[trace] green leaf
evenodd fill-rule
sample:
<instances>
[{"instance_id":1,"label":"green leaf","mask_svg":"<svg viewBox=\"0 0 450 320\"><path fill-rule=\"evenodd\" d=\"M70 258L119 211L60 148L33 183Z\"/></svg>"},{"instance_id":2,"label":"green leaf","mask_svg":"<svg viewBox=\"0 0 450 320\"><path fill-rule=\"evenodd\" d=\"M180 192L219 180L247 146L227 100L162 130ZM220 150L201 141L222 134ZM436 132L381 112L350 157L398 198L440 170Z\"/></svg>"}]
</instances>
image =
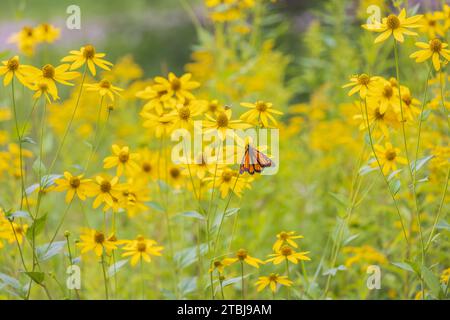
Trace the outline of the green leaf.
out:
<instances>
[{"instance_id":1,"label":"green leaf","mask_svg":"<svg viewBox=\"0 0 450 320\"><path fill-rule=\"evenodd\" d=\"M109 267L108 270L108 278L110 278L114 276L124 265L126 265L129 259L125 259L117 261L115 264L114 264Z\"/></svg>"},{"instance_id":2,"label":"green leaf","mask_svg":"<svg viewBox=\"0 0 450 320\"><path fill-rule=\"evenodd\" d=\"M344 207L346 208L348 206L348 202L346 197L340 194L335 193L331 192L328 193L340 204Z\"/></svg>"},{"instance_id":3,"label":"green leaf","mask_svg":"<svg viewBox=\"0 0 450 320\"><path fill-rule=\"evenodd\" d=\"M44 282L45 274L42 272L24 272L28 277L38 284L42 284L43 280Z\"/></svg>"},{"instance_id":4,"label":"green leaf","mask_svg":"<svg viewBox=\"0 0 450 320\"><path fill-rule=\"evenodd\" d=\"M30 214L26 211L16 211L10 214L7 214L5 215L9 218L24 218L29 219L31 218Z\"/></svg>"},{"instance_id":5,"label":"green leaf","mask_svg":"<svg viewBox=\"0 0 450 320\"><path fill-rule=\"evenodd\" d=\"M205 220L205 217L198 212L196 211L187 211L182 213L179 215L192 218L201 220Z\"/></svg>"},{"instance_id":6,"label":"green leaf","mask_svg":"<svg viewBox=\"0 0 450 320\"><path fill-rule=\"evenodd\" d=\"M227 279L222 282L222 286L224 287L237 283L241 283L242 279L242 278L240 275L239 277L231 278L232 279ZM244 274L244 279L250 276L250 274L246 274L245 276Z\"/></svg>"},{"instance_id":7,"label":"green leaf","mask_svg":"<svg viewBox=\"0 0 450 320\"><path fill-rule=\"evenodd\" d=\"M36 144L36 142L30 137L23 137L21 141L23 143Z\"/></svg>"},{"instance_id":8,"label":"green leaf","mask_svg":"<svg viewBox=\"0 0 450 320\"><path fill-rule=\"evenodd\" d=\"M36 250L37 255L40 261L44 261L49 259L58 254L59 254L66 245L66 241L56 241L50 244L48 243L38 247Z\"/></svg>"},{"instance_id":9,"label":"green leaf","mask_svg":"<svg viewBox=\"0 0 450 320\"><path fill-rule=\"evenodd\" d=\"M0 273L0 281L4 284L8 285L16 289L20 289L21 288L21 284L20 283L17 279L3 273Z\"/></svg>"},{"instance_id":10,"label":"green leaf","mask_svg":"<svg viewBox=\"0 0 450 320\"><path fill-rule=\"evenodd\" d=\"M428 162L434 157L434 155L430 155L416 161L414 162L416 163L411 163L411 168L413 172L417 172Z\"/></svg>"},{"instance_id":11,"label":"green leaf","mask_svg":"<svg viewBox=\"0 0 450 320\"><path fill-rule=\"evenodd\" d=\"M444 220L442 220L438 222L436 226L437 229L442 229L450 231L450 224Z\"/></svg>"},{"instance_id":12,"label":"green leaf","mask_svg":"<svg viewBox=\"0 0 450 320\"><path fill-rule=\"evenodd\" d=\"M146 204L155 210L160 212L164 212L165 211L163 207L158 203L153 201L148 201L150 202L146 202Z\"/></svg>"},{"instance_id":13,"label":"green leaf","mask_svg":"<svg viewBox=\"0 0 450 320\"><path fill-rule=\"evenodd\" d=\"M207 251L208 246L206 245L208 244L201 244L198 249L197 246L195 246L182 250L174 254L174 259L180 269L190 266L198 260L198 250L200 254L200 255L204 255Z\"/></svg>"},{"instance_id":14,"label":"green leaf","mask_svg":"<svg viewBox=\"0 0 450 320\"><path fill-rule=\"evenodd\" d=\"M409 272L416 273L416 272L412 266L408 263L402 262L392 262L393 265L396 266L401 269Z\"/></svg>"},{"instance_id":15,"label":"green leaf","mask_svg":"<svg viewBox=\"0 0 450 320\"><path fill-rule=\"evenodd\" d=\"M389 182L389 187L391 191L394 196L399 192L401 185L401 184L400 180L393 180Z\"/></svg>"},{"instance_id":16,"label":"green leaf","mask_svg":"<svg viewBox=\"0 0 450 320\"><path fill-rule=\"evenodd\" d=\"M241 208L230 208L232 209L228 209L225 213L225 217L230 217L234 215L241 210L239 209Z\"/></svg>"},{"instance_id":17,"label":"green leaf","mask_svg":"<svg viewBox=\"0 0 450 320\"><path fill-rule=\"evenodd\" d=\"M362 167L361 167L359 171L359 174L362 176L367 174L376 170L378 170L378 168L367 165Z\"/></svg>"},{"instance_id":18,"label":"green leaf","mask_svg":"<svg viewBox=\"0 0 450 320\"><path fill-rule=\"evenodd\" d=\"M43 216L35 220L31 227L29 228L28 229L26 233L27 238L31 240L33 238L33 234L36 237L38 235L44 230L47 218L47 216L45 213Z\"/></svg>"},{"instance_id":19,"label":"green leaf","mask_svg":"<svg viewBox=\"0 0 450 320\"><path fill-rule=\"evenodd\" d=\"M421 269L423 278L428 287L435 297L438 298L442 296L443 294L439 281L439 280L427 267L423 265Z\"/></svg>"},{"instance_id":20,"label":"green leaf","mask_svg":"<svg viewBox=\"0 0 450 320\"><path fill-rule=\"evenodd\" d=\"M429 109L425 110L421 115L421 121L426 121L431 113L431 110Z\"/></svg>"},{"instance_id":21,"label":"green leaf","mask_svg":"<svg viewBox=\"0 0 450 320\"><path fill-rule=\"evenodd\" d=\"M39 159L41 158L37 158L34 162L32 166L32 168L35 173L35 174L40 175L40 173L42 173L46 171L46 167L44 163Z\"/></svg>"}]
</instances>

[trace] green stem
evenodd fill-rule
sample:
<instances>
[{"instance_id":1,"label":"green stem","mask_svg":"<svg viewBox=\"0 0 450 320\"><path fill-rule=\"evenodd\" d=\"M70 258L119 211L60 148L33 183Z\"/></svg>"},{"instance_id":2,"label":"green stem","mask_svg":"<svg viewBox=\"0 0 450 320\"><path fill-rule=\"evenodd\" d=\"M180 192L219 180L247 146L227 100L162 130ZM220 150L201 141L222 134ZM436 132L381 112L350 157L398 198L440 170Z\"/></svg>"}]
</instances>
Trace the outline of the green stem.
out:
<instances>
[{"instance_id":1,"label":"green stem","mask_svg":"<svg viewBox=\"0 0 450 320\"><path fill-rule=\"evenodd\" d=\"M102 269L104 281L104 285L105 293L106 300L109 300L108 286L106 272L105 266L104 253L102 253L101 260Z\"/></svg>"},{"instance_id":2,"label":"green stem","mask_svg":"<svg viewBox=\"0 0 450 320\"><path fill-rule=\"evenodd\" d=\"M241 265L241 284L242 288L241 292L242 296L242 300L245 300L245 290L244 273L244 262L242 261L240 261Z\"/></svg>"},{"instance_id":3,"label":"green stem","mask_svg":"<svg viewBox=\"0 0 450 320\"><path fill-rule=\"evenodd\" d=\"M286 265L286 274L288 279L290 279L289 264L289 262L287 258L285 259ZM287 290L287 300L290 300L290 287L288 286L286 286Z\"/></svg>"}]
</instances>

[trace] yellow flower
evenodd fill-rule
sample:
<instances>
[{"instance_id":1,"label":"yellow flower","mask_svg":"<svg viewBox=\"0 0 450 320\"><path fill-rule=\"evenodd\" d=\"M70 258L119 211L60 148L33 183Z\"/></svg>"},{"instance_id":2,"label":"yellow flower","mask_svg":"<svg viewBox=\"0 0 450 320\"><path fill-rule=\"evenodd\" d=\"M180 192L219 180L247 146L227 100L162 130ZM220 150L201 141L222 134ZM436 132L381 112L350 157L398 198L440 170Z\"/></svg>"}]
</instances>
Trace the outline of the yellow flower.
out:
<instances>
[{"instance_id":1,"label":"yellow flower","mask_svg":"<svg viewBox=\"0 0 450 320\"><path fill-rule=\"evenodd\" d=\"M162 115L164 112L164 108L173 108L176 104L176 100L168 94L168 90L164 88L158 88L161 90L158 90L148 85L145 89L136 93L136 97L141 98L139 99L149 100L143 107L142 112L147 112L153 110L155 110L158 115Z\"/></svg>"},{"instance_id":2,"label":"yellow flower","mask_svg":"<svg viewBox=\"0 0 450 320\"><path fill-rule=\"evenodd\" d=\"M153 180L157 179L157 173L158 171L156 158L151 151L147 148L146 148L139 151L140 158L139 159L139 163L140 171L137 172L135 177L138 179L141 178L147 178L151 180Z\"/></svg>"},{"instance_id":3,"label":"yellow flower","mask_svg":"<svg viewBox=\"0 0 450 320\"><path fill-rule=\"evenodd\" d=\"M269 127L269 121L276 126L277 122L272 114L280 115L284 114L279 111L272 108L272 103L262 101L258 101L254 103L241 103L242 107L250 108L253 110L248 111L241 115L240 119L250 123L261 125L266 128Z\"/></svg>"},{"instance_id":4,"label":"yellow flower","mask_svg":"<svg viewBox=\"0 0 450 320\"><path fill-rule=\"evenodd\" d=\"M87 46L81 47L79 51L75 50L70 51L70 55L65 57L60 61L65 62L72 62L70 69L74 70L78 69L87 63L87 65L92 75L95 76L96 74L96 65L102 69L110 71L110 67L114 65L111 62L104 60L105 54L103 53L96 53L96 49L91 45L85 45Z\"/></svg>"},{"instance_id":5,"label":"yellow flower","mask_svg":"<svg viewBox=\"0 0 450 320\"><path fill-rule=\"evenodd\" d=\"M246 129L252 126L244 122L243 124L241 120L231 120L232 112L231 108L221 112L218 112L216 118L212 117L205 113L206 120L203 121L203 125L205 128L205 134L208 134L212 132L217 132L221 140L225 140L228 135L232 138L237 137L233 130L238 129Z\"/></svg>"},{"instance_id":6,"label":"yellow flower","mask_svg":"<svg viewBox=\"0 0 450 320\"><path fill-rule=\"evenodd\" d=\"M205 112L205 115L208 115L212 117L217 117L217 114L220 112L224 112L225 110L225 109L221 104L220 105L218 100L211 100L207 105Z\"/></svg>"},{"instance_id":7,"label":"yellow flower","mask_svg":"<svg viewBox=\"0 0 450 320\"><path fill-rule=\"evenodd\" d=\"M305 238L301 235L296 235L295 233L297 232L293 231L287 232L283 231L276 235L277 241L273 244L273 249L275 252L279 251L282 245L287 244L291 245L292 247L297 248L298 246L295 241L292 240L296 239L300 239Z\"/></svg>"},{"instance_id":8,"label":"yellow flower","mask_svg":"<svg viewBox=\"0 0 450 320\"><path fill-rule=\"evenodd\" d=\"M91 181L90 179L83 179L83 175L74 176L70 173L66 171L64 174L64 178L56 179L55 182L56 186L53 190L58 192L67 191L65 200L67 203L71 202L75 195L82 201L86 200L86 188Z\"/></svg>"},{"instance_id":9,"label":"yellow flower","mask_svg":"<svg viewBox=\"0 0 450 320\"><path fill-rule=\"evenodd\" d=\"M210 274L211 273L216 269L219 274L223 274L224 270L224 268L230 265L235 262L234 259L224 259L222 260L215 260L209 270Z\"/></svg>"},{"instance_id":10,"label":"yellow flower","mask_svg":"<svg viewBox=\"0 0 450 320\"><path fill-rule=\"evenodd\" d=\"M379 105L379 109L381 113L385 113L389 109L396 110L400 108L400 101L398 93L398 88L392 85L391 81L382 80L377 82L376 86L369 93L367 98L367 102L369 106Z\"/></svg>"},{"instance_id":11,"label":"yellow flower","mask_svg":"<svg viewBox=\"0 0 450 320\"><path fill-rule=\"evenodd\" d=\"M444 284L445 285L449 285L450 273L450 268L446 268L448 269L443 270L440 278L440 282Z\"/></svg>"},{"instance_id":12,"label":"yellow flower","mask_svg":"<svg viewBox=\"0 0 450 320\"><path fill-rule=\"evenodd\" d=\"M155 135L158 138L169 135L173 127L173 118L168 117L163 115L161 116L156 115L149 112L144 112L144 111L139 114L144 120L143 127L149 129L150 133Z\"/></svg>"},{"instance_id":13,"label":"yellow flower","mask_svg":"<svg viewBox=\"0 0 450 320\"><path fill-rule=\"evenodd\" d=\"M87 186L86 190L86 194L90 197L96 197L93 204L93 208L98 208L103 202L113 208L114 204L114 198L118 199L121 197L124 186L119 184L118 183L119 178L117 177L110 179L101 176L97 176L94 181Z\"/></svg>"},{"instance_id":14,"label":"yellow flower","mask_svg":"<svg viewBox=\"0 0 450 320\"><path fill-rule=\"evenodd\" d=\"M446 33L450 27L450 6L444 3L443 10L439 12L437 12L437 16L440 20L444 20L444 24L443 28L445 31Z\"/></svg>"},{"instance_id":15,"label":"yellow flower","mask_svg":"<svg viewBox=\"0 0 450 320\"><path fill-rule=\"evenodd\" d=\"M107 238L104 233L93 229L84 228L80 237L80 242L77 243L77 246L81 248L81 254L84 254L90 251L94 251L95 254L99 257L105 252L108 254L113 250L117 249L117 247L111 239Z\"/></svg>"},{"instance_id":16,"label":"yellow flower","mask_svg":"<svg viewBox=\"0 0 450 320\"><path fill-rule=\"evenodd\" d=\"M418 42L414 45L422 49L411 54L409 57L415 59L417 63L423 62L431 58L434 67L437 72L441 69L441 62L440 58L442 57L448 61L450 60L450 50L444 48L448 48L448 44L442 42L436 38L428 42L430 43Z\"/></svg>"},{"instance_id":17,"label":"yellow flower","mask_svg":"<svg viewBox=\"0 0 450 320\"><path fill-rule=\"evenodd\" d=\"M52 43L57 40L60 36L60 29L57 28L52 25L45 23L38 25L35 29L36 34L36 38L41 42Z\"/></svg>"},{"instance_id":18,"label":"yellow flower","mask_svg":"<svg viewBox=\"0 0 450 320\"><path fill-rule=\"evenodd\" d=\"M369 75L365 74L359 74L361 75L357 75L350 78L350 83L344 85L342 88L353 87L349 92L347 96L351 96L356 93L359 92L362 99L364 99L369 91L373 89L374 83L380 78L378 77L370 77Z\"/></svg>"},{"instance_id":19,"label":"yellow flower","mask_svg":"<svg viewBox=\"0 0 450 320\"><path fill-rule=\"evenodd\" d=\"M28 78L35 68L31 66L25 65L20 64L18 56L15 56L10 59L6 61L2 61L3 66L0 66L0 76L4 76L3 82L4 86L8 86L11 82L14 76L25 86L30 87L30 82L29 84Z\"/></svg>"},{"instance_id":20,"label":"yellow flower","mask_svg":"<svg viewBox=\"0 0 450 320\"><path fill-rule=\"evenodd\" d=\"M173 129L190 129L193 125L194 118L202 113L202 108L200 104L196 101L190 101L186 104L181 104L177 105L176 109L161 118L164 121L173 121Z\"/></svg>"},{"instance_id":21,"label":"yellow flower","mask_svg":"<svg viewBox=\"0 0 450 320\"><path fill-rule=\"evenodd\" d=\"M12 35L8 40L9 43L15 43L20 51L24 53L25 55L30 56L34 55L35 47L39 40L34 29L28 26L24 26L21 31Z\"/></svg>"},{"instance_id":22,"label":"yellow flower","mask_svg":"<svg viewBox=\"0 0 450 320\"><path fill-rule=\"evenodd\" d=\"M383 18L381 22L376 22L373 24L366 24L361 27L367 30L382 33L375 39L375 43L379 43L385 41L392 35L397 41L402 42L404 41L404 34L413 36L418 34L417 33L410 31L409 28L417 28L421 25L416 23L422 18L422 15L417 15L412 17L406 18L406 10L403 8L398 16L391 14L387 17Z\"/></svg>"},{"instance_id":23,"label":"yellow flower","mask_svg":"<svg viewBox=\"0 0 450 320\"><path fill-rule=\"evenodd\" d=\"M103 160L104 164L104 168L108 169L110 168L117 167L117 176L121 176L125 170L127 175L132 175L140 169L136 161L139 160L140 155L137 153L130 153L129 147L125 146L120 148L117 144L112 145L113 156L108 157Z\"/></svg>"},{"instance_id":24,"label":"yellow flower","mask_svg":"<svg viewBox=\"0 0 450 320\"><path fill-rule=\"evenodd\" d=\"M87 88L87 91L91 91L98 92L101 97L103 97L106 95L112 100L110 101L114 101L114 95L116 95L120 96L120 92L124 90L111 84L111 82L105 79L104 79L99 82L94 84L87 84L83 85Z\"/></svg>"},{"instance_id":25,"label":"yellow flower","mask_svg":"<svg viewBox=\"0 0 450 320\"><path fill-rule=\"evenodd\" d=\"M421 111L420 110L420 106L421 102L417 99L413 98L410 91L408 87L401 86L401 90L403 106L403 111L405 119L410 120L414 120L415 116L419 115ZM401 115L400 113L399 122L401 119Z\"/></svg>"},{"instance_id":26,"label":"yellow flower","mask_svg":"<svg viewBox=\"0 0 450 320\"><path fill-rule=\"evenodd\" d=\"M310 251L300 252L295 252L290 246L284 245L286 246L281 247L279 251L274 254L268 255L273 258L269 258L266 262L271 262L275 265L279 264L285 261L289 261L295 264L296 264L300 261L308 261L312 260L306 255L310 253L308 252Z\"/></svg>"},{"instance_id":27,"label":"yellow flower","mask_svg":"<svg viewBox=\"0 0 450 320\"><path fill-rule=\"evenodd\" d=\"M252 257L248 254L247 250L243 249L239 249L236 253L236 257L232 258L226 258L222 260L222 263L226 265L231 265L238 261L242 263L246 262L245 263L253 267L258 268L260 264L265 264L262 260Z\"/></svg>"},{"instance_id":28,"label":"yellow flower","mask_svg":"<svg viewBox=\"0 0 450 320\"><path fill-rule=\"evenodd\" d=\"M438 35L442 37L446 36L445 35L443 26L442 26L439 21L440 19L440 15L437 11L433 13L425 13L420 22L421 26L420 31L424 33L428 33L428 37L432 39L434 38Z\"/></svg>"},{"instance_id":29,"label":"yellow flower","mask_svg":"<svg viewBox=\"0 0 450 320\"><path fill-rule=\"evenodd\" d=\"M359 264L364 267L370 264L379 264L383 265L388 263L387 258L381 253L376 250L373 247L366 245L359 247L346 247L342 249L345 254L351 254L353 255L345 260L345 266L348 268L352 267L355 264Z\"/></svg>"},{"instance_id":30,"label":"yellow flower","mask_svg":"<svg viewBox=\"0 0 450 320\"><path fill-rule=\"evenodd\" d=\"M56 82L66 85L71 86L74 85L67 80L73 80L79 76L78 72L69 72L70 64L63 64L57 67L50 64L46 64L41 70L34 68L32 69L32 73L29 77L29 82L34 83L43 83L47 84L49 92L57 92Z\"/></svg>"},{"instance_id":31,"label":"yellow flower","mask_svg":"<svg viewBox=\"0 0 450 320\"><path fill-rule=\"evenodd\" d=\"M242 177L239 177L237 172L227 167L225 168L217 170L217 176L214 182L214 177L210 177L203 179L209 182L207 186L208 188L212 188L213 186L218 187L222 198L225 198L228 194L230 190L240 198L242 191L246 188L250 188L249 181Z\"/></svg>"},{"instance_id":32,"label":"yellow flower","mask_svg":"<svg viewBox=\"0 0 450 320\"><path fill-rule=\"evenodd\" d=\"M390 142L386 142L384 147L380 145L375 145L374 148L379 161L382 168L382 172L386 175L391 171L397 170L397 163L403 164L407 164L407 160L404 158L399 156L400 152L400 148L394 148ZM375 161L372 166L376 166L378 165Z\"/></svg>"},{"instance_id":33,"label":"yellow flower","mask_svg":"<svg viewBox=\"0 0 450 320\"><path fill-rule=\"evenodd\" d=\"M184 168L174 165L168 168L168 181L170 185L174 188L178 190L185 186L185 176L183 173Z\"/></svg>"},{"instance_id":34,"label":"yellow flower","mask_svg":"<svg viewBox=\"0 0 450 320\"><path fill-rule=\"evenodd\" d=\"M149 209L145 203L151 200L149 195L150 191L146 183L141 180L129 180L127 183L127 188L123 190L124 204L124 208L127 212L129 217L133 217L137 214L145 211Z\"/></svg>"},{"instance_id":35,"label":"yellow flower","mask_svg":"<svg viewBox=\"0 0 450 320\"><path fill-rule=\"evenodd\" d=\"M40 82L34 83L31 87L32 90L35 91L34 96L33 94L33 99L38 99L43 95L50 104L51 102L50 95L54 101L59 100L59 98L57 90L55 92L55 88L50 88L47 82L41 81Z\"/></svg>"},{"instance_id":36,"label":"yellow flower","mask_svg":"<svg viewBox=\"0 0 450 320\"><path fill-rule=\"evenodd\" d=\"M139 235L136 240L130 241L122 248L126 252L121 255L124 257L131 257L130 262L131 266L135 266L138 262L142 260L147 262L151 262L151 256L162 256L161 252L164 248L161 246L157 246L157 242L153 240L147 239Z\"/></svg>"},{"instance_id":37,"label":"yellow flower","mask_svg":"<svg viewBox=\"0 0 450 320\"><path fill-rule=\"evenodd\" d=\"M279 276L279 274L272 273L268 276L263 276L259 277L257 282L255 283L257 286L257 291L259 292L263 290L268 286L269 286L271 291L275 293L277 288L277 284L278 284L290 287L293 283L291 280L289 280L287 276Z\"/></svg>"},{"instance_id":38,"label":"yellow flower","mask_svg":"<svg viewBox=\"0 0 450 320\"><path fill-rule=\"evenodd\" d=\"M367 125L373 126L377 129L381 130L384 136L389 137L389 128L397 128L400 124L398 118L393 109L389 109L385 112L381 112L381 107L377 104L373 105L369 104L367 109L368 115L366 115L364 109L363 114L355 115L354 119L362 121L359 127L361 131L367 130Z\"/></svg>"},{"instance_id":39,"label":"yellow flower","mask_svg":"<svg viewBox=\"0 0 450 320\"><path fill-rule=\"evenodd\" d=\"M156 77L154 80L156 83L153 88L158 91L167 91L167 95L171 97L174 95L181 101L183 101L186 99L190 100L195 99L190 91L195 89L200 86L199 82L191 81L190 80L192 76L190 73L185 74L179 78L175 74L171 72L168 76L168 80L162 77Z\"/></svg>"}]
</instances>

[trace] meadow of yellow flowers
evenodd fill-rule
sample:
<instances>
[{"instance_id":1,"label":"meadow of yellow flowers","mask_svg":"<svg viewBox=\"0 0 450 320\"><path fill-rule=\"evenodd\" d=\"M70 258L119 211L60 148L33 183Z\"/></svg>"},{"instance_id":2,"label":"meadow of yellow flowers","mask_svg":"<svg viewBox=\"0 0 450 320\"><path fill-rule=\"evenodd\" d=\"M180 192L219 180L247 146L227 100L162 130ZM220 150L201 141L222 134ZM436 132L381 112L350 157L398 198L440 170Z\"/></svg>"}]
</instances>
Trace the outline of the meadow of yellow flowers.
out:
<instances>
[{"instance_id":1,"label":"meadow of yellow flowers","mask_svg":"<svg viewBox=\"0 0 450 320\"><path fill-rule=\"evenodd\" d=\"M0 299L449 299L450 266L449 179L450 171L448 65L449 60L450 6L443 1L431 1L429 6L416 1L360 0L351 1L329 0L312 12L306 27L294 38L281 8L290 1L260 0L206 0L198 4L206 16L200 19L188 0L179 3L196 28L197 40L182 74L167 70L148 74L133 60L133 54L122 47L121 57L113 61L101 45L72 42L73 48L60 58L53 58L61 37L61 28L44 22L13 31L7 39L16 49L0 54L0 180ZM243 170L244 164L219 162L228 133L238 129L275 130L279 131L279 161L266 160L279 171L273 175L264 175L264 165ZM206 132L217 132L219 138L212 151L205 149L191 157L198 161L176 162L172 157L173 133L181 129L192 133L198 121ZM257 146L249 151L271 158L275 150ZM242 140L232 134L231 138L246 151L254 141ZM368 8L376 9L380 17L370 16Z\"/></svg>"}]
</instances>

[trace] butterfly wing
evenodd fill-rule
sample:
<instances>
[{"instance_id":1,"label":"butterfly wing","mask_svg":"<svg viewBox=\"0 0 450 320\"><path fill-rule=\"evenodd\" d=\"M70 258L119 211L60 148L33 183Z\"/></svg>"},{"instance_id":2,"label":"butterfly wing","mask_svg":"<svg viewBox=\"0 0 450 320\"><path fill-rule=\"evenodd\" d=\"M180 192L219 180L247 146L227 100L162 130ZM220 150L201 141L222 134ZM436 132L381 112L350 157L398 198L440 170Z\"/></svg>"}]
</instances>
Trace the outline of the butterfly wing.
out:
<instances>
[{"instance_id":1,"label":"butterfly wing","mask_svg":"<svg viewBox=\"0 0 450 320\"><path fill-rule=\"evenodd\" d=\"M252 175L256 172L261 173L265 167L273 166L273 161L265 155L249 145L247 145L243 159L240 166L240 174L247 172Z\"/></svg>"}]
</instances>

